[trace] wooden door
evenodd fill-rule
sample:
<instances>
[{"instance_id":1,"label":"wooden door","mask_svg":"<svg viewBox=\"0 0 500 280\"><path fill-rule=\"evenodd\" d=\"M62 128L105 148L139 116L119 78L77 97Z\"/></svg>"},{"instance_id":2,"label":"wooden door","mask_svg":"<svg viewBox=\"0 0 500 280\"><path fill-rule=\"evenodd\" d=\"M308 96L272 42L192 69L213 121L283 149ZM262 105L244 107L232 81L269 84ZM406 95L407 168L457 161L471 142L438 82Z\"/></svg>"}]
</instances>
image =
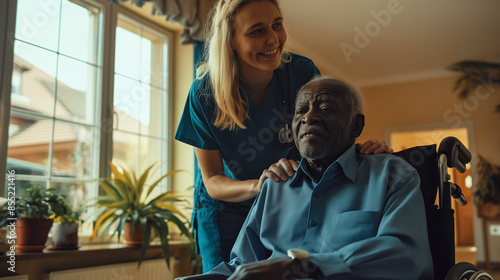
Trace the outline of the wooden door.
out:
<instances>
[{"instance_id":1,"label":"wooden door","mask_svg":"<svg viewBox=\"0 0 500 280\"><path fill-rule=\"evenodd\" d=\"M467 188L465 183L466 179L470 174L470 169L467 169L463 174L453 169L453 173L454 183L460 186L464 196L467 200L467 206L462 206L457 203L454 203L455 213L456 235L456 246L474 246L473 215L472 188Z\"/></svg>"}]
</instances>

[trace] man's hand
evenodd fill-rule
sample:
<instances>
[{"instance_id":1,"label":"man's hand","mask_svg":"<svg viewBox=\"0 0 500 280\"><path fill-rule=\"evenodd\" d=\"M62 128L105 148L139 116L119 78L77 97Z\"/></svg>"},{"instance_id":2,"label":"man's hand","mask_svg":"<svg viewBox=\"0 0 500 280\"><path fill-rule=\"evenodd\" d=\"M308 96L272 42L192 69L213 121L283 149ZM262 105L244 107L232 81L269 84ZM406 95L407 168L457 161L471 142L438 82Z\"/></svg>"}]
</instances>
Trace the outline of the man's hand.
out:
<instances>
[{"instance_id":1,"label":"man's hand","mask_svg":"<svg viewBox=\"0 0 500 280\"><path fill-rule=\"evenodd\" d=\"M307 260L305 265L300 259L292 259L288 257L283 257L275 259L259 261L238 266L235 271L227 280L249 280L253 279L264 280L284 280L308 278L315 279L323 279L324 277L322 272L316 265Z\"/></svg>"},{"instance_id":2,"label":"man's hand","mask_svg":"<svg viewBox=\"0 0 500 280\"><path fill-rule=\"evenodd\" d=\"M238 266L236 270L228 279L229 280L261 279L271 280L298 279L293 271L294 264L296 267L297 263L289 257L282 257L276 259L270 260L266 260L245 264ZM297 266L296 270L300 269Z\"/></svg>"}]
</instances>

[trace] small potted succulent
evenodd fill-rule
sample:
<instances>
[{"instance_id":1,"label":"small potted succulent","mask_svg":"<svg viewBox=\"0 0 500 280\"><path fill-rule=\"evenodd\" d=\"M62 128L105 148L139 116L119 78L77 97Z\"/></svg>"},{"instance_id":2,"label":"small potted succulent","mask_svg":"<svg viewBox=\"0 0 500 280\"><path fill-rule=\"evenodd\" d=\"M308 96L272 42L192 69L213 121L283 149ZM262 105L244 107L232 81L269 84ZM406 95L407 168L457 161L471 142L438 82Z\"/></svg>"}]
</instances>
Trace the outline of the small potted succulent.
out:
<instances>
[{"instance_id":1,"label":"small potted succulent","mask_svg":"<svg viewBox=\"0 0 500 280\"><path fill-rule=\"evenodd\" d=\"M100 186L107 195L96 197L96 204L101 210L100 215L95 224L91 238L101 233L106 232L113 226L112 232L120 237L123 232L127 244L141 246L139 261L140 265L151 242L155 236L159 237L164 257L168 266L170 257L168 236L169 232L169 221L179 229L180 233L192 241L192 235L187 226L189 221L174 204L187 202L171 192L161 193L155 197L151 197L153 192L165 178L181 171L177 170L171 171L157 179L150 185L146 185L149 174L154 165L149 166L139 177L135 174L117 166L110 162L112 177L101 181Z\"/></svg>"}]
</instances>

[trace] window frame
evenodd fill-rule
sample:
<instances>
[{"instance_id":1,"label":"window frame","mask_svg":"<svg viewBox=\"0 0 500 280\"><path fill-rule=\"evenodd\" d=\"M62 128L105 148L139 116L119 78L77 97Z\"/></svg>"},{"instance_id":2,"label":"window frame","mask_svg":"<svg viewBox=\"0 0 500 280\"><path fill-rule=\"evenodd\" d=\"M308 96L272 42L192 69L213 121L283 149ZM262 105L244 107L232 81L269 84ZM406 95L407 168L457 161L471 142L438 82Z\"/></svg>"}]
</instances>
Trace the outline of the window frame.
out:
<instances>
[{"instance_id":1,"label":"window frame","mask_svg":"<svg viewBox=\"0 0 500 280\"><path fill-rule=\"evenodd\" d=\"M123 7L104 0L78 0L86 5L99 8L98 22L96 39L97 49L96 63L102 67L96 75L96 98L100 100L95 103L101 108L94 113L97 121L93 124L99 128L99 143L92 155L98 163L97 174L98 178L110 177L111 169L108 163L112 158L113 146L113 103L115 56L115 39L118 16L122 15L144 26L165 38L164 46L165 54L164 85L162 100L163 104L162 117L165 122L163 126L162 137L166 141L162 141L161 172L165 173L172 168L172 131L171 127L173 119L172 107L173 93L174 46L174 31L165 28ZM6 19L0 22L0 36L7 39L0 44L0 132L4 135L9 135L9 131L11 108L11 85L14 62L14 39L17 9L17 0L0 1L0 18ZM3 196L6 188L5 184L7 168L8 137L0 137L0 190ZM171 191L170 177L166 179L167 184L163 186L162 191ZM93 193L89 195L98 195Z\"/></svg>"}]
</instances>

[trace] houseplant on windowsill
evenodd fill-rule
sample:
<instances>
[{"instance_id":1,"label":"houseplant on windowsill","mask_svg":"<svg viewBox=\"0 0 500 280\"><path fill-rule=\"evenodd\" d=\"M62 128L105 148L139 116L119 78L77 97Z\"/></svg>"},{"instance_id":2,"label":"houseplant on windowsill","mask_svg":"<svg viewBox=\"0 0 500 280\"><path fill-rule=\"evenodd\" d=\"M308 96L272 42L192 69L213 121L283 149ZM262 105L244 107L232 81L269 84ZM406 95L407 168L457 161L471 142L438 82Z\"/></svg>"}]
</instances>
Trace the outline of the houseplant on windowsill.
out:
<instances>
[{"instance_id":1,"label":"houseplant on windowsill","mask_svg":"<svg viewBox=\"0 0 500 280\"><path fill-rule=\"evenodd\" d=\"M65 200L61 195L57 194L55 188L44 188L39 185L30 185L24 186L24 191L23 195L15 197L15 214L18 219L15 224L16 234L17 238L16 243L16 251L23 253L26 252L41 252L45 247L45 243L47 239L49 231L52 225L53 221L50 217L52 214L61 215L65 214L65 210L61 203Z\"/></svg>"},{"instance_id":2,"label":"houseplant on windowsill","mask_svg":"<svg viewBox=\"0 0 500 280\"><path fill-rule=\"evenodd\" d=\"M473 192L474 201L477 206L479 216L482 217L489 218L500 217L500 166L495 166L481 156L479 156L478 167L479 180Z\"/></svg>"},{"instance_id":3,"label":"houseplant on windowsill","mask_svg":"<svg viewBox=\"0 0 500 280\"><path fill-rule=\"evenodd\" d=\"M65 210L65 214L58 216L54 214L50 217L54 220L50 233L51 235L52 245L47 248L49 250L72 250L78 248L78 230L80 222L80 217L85 208L83 206L76 210L73 210L71 206L65 201L63 201L63 206Z\"/></svg>"},{"instance_id":4,"label":"houseplant on windowsill","mask_svg":"<svg viewBox=\"0 0 500 280\"><path fill-rule=\"evenodd\" d=\"M148 167L140 176L136 176L134 172L129 172L122 168L121 171L114 164L110 162L112 173L112 178L105 179L99 184L107 195L96 197L96 204L101 210L101 214L95 223L93 232L91 238L101 233L106 232L113 226L116 226L112 229L113 235L117 233L119 241L123 230L126 240L129 235L134 236L142 237L143 241L133 240L125 241L129 244L142 244L139 259L139 265L141 264L147 249L155 235L159 237L165 260L169 265L169 241L167 236L169 232L168 221L170 221L179 228L180 232L187 237L192 242L192 236L186 225L190 222L178 209L173 203L185 202L178 196L169 192L160 194L153 198L150 197L153 191L158 187L160 182L167 177L182 171L180 170L174 170L162 176L149 186L145 186L150 172L154 164Z\"/></svg>"}]
</instances>

